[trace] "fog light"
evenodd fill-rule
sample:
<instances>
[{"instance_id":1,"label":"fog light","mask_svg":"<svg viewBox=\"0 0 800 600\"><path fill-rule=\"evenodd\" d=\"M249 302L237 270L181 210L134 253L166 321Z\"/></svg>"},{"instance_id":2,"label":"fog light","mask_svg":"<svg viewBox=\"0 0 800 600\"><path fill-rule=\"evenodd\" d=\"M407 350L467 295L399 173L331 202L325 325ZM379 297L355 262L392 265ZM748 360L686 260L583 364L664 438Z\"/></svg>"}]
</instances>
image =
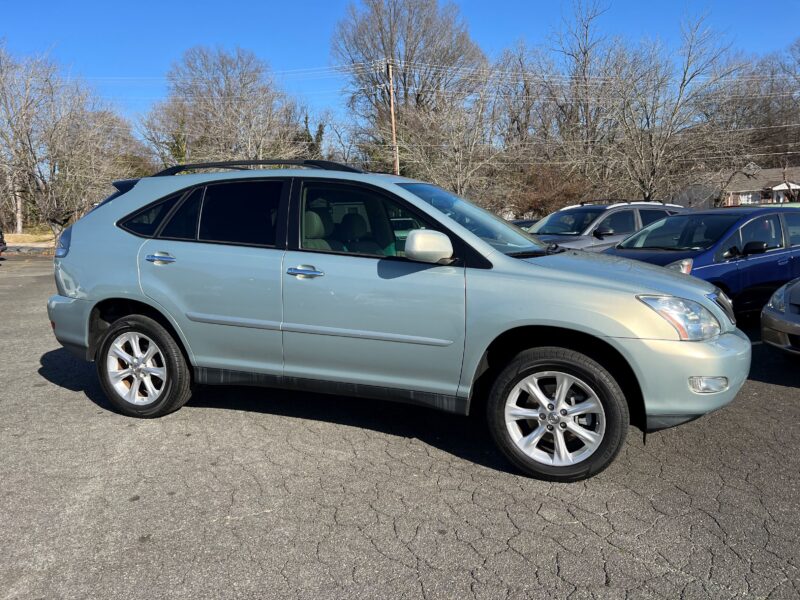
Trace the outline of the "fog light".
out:
<instances>
[{"instance_id":1,"label":"fog light","mask_svg":"<svg viewBox=\"0 0 800 600\"><path fill-rule=\"evenodd\" d=\"M696 393L703 394L722 392L728 389L728 379L725 377L712 377L694 376L689 378L689 385L692 391Z\"/></svg>"}]
</instances>

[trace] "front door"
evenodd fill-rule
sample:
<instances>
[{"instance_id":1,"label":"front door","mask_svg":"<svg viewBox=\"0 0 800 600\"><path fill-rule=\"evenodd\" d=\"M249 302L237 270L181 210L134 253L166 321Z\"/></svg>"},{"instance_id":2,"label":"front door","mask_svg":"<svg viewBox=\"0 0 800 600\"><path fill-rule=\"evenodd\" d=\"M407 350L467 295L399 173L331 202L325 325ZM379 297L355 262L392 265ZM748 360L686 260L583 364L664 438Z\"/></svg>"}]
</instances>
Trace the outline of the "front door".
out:
<instances>
[{"instance_id":1,"label":"front door","mask_svg":"<svg viewBox=\"0 0 800 600\"><path fill-rule=\"evenodd\" d=\"M280 377L282 366L282 343L280 325L282 318L281 275L284 250L278 242L279 217L281 204L289 201L283 189L289 185L279 180L221 182L198 188L185 198L155 239L148 240L139 252L140 281L144 293L167 310L185 334L198 366L225 371L246 371Z\"/></svg>"},{"instance_id":2,"label":"front door","mask_svg":"<svg viewBox=\"0 0 800 600\"><path fill-rule=\"evenodd\" d=\"M452 397L456 396L464 351L465 321L465 269L463 264L435 265L412 262L404 258L403 247L407 232L396 223L413 223L418 229L435 226L396 197L371 187L308 179L293 199L296 206L290 225L290 247L285 257L283 273L284 316L284 371L286 378L325 380L388 389L424 392Z\"/></svg>"},{"instance_id":3,"label":"front door","mask_svg":"<svg viewBox=\"0 0 800 600\"><path fill-rule=\"evenodd\" d=\"M742 291L735 302L737 310L760 310L775 290L792 278L791 249L787 248L785 243L780 219L777 214L759 216L741 227L742 249L750 242L766 242L767 252L742 257L737 263Z\"/></svg>"}]
</instances>

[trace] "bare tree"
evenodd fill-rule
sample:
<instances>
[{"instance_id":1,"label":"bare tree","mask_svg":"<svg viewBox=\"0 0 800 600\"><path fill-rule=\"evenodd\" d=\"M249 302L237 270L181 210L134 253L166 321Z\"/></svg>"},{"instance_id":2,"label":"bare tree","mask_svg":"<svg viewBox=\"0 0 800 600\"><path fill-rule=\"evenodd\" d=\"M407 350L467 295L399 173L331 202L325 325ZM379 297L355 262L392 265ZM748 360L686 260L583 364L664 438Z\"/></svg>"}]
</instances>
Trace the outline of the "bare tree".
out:
<instances>
[{"instance_id":1,"label":"bare tree","mask_svg":"<svg viewBox=\"0 0 800 600\"><path fill-rule=\"evenodd\" d=\"M233 52L196 46L187 51L180 62L174 65L168 74L169 86L168 98L154 107L142 122L142 135L162 162L169 164L194 160L289 158L307 155L315 140L304 138L303 110L275 84L266 65L251 52L237 48Z\"/></svg>"}]
</instances>

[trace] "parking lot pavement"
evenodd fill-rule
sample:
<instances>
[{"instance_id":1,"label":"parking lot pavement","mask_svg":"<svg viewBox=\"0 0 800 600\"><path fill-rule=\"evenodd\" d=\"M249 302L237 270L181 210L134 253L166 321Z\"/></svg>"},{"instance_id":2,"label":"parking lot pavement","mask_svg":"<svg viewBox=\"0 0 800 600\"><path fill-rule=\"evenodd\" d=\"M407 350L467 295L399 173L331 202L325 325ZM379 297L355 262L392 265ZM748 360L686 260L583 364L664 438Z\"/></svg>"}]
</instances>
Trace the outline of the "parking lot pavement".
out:
<instances>
[{"instance_id":1,"label":"parking lot pavement","mask_svg":"<svg viewBox=\"0 0 800 600\"><path fill-rule=\"evenodd\" d=\"M800 590L800 366L756 342L751 378L732 406L684 426L646 437L633 430L620 457L604 474L578 484L546 484L514 474L494 449L480 421L407 406L338 397L238 388L202 390L182 411L158 420L134 420L110 412L92 368L59 348L49 329L44 302L53 289L50 261L19 256L0 262L0 598L347 598L660 597L669 598L746 597L797 598Z\"/></svg>"}]
</instances>

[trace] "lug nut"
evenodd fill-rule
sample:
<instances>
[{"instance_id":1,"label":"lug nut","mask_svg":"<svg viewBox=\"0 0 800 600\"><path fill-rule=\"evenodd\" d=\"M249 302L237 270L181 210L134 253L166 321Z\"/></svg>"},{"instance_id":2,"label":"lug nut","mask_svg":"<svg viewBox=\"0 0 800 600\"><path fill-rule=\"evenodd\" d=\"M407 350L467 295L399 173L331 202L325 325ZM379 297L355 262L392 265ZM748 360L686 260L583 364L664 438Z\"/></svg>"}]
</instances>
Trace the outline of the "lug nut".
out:
<instances>
[{"instance_id":1,"label":"lug nut","mask_svg":"<svg viewBox=\"0 0 800 600\"><path fill-rule=\"evenodd\" d=\"M547 430L549 431L553 431L553 429L554 429L552 425L547 425Z\"/></svg>"},{"instance_id":2,"label":"lug nut","mask_svg":"<svg viewBox=\"0 0 800 600\"><path fill-rule=\"evenodd\" d=\"M554 405L552 404L548 404L547 408L552 411L554 409Z\"/></svg>"},{"instance_id":3,"label":"lug nut","mask_svg":"<svg viewBox=\"0 0 800 600\"><path fill-rule=\"evenodd\" d=\"M560 413L562 416L566 416L567 415L567 411L566 409L562 409L561 408Z\"/></svg>"},{"instance_id":4,"label":"lug nut","mask_svg":"<svg viewBox=\"0 0 800 600\"><path fill-rule=\"evenodd\" d=\"M542 420L543 420L547 417L546 416L544 413L540 413L539 415L539 419Z\"/></svg>"},{"instance_id":5,"label":"lug nut","mask_svg":"<svg viewBox=\"0 0 800 600\"><path fill-rule=\"evenodd\" d=\"M562 422L560 424L560 428L562 429L566 429L567 425L566 423Z\"/></svg>"}]
</instances>

